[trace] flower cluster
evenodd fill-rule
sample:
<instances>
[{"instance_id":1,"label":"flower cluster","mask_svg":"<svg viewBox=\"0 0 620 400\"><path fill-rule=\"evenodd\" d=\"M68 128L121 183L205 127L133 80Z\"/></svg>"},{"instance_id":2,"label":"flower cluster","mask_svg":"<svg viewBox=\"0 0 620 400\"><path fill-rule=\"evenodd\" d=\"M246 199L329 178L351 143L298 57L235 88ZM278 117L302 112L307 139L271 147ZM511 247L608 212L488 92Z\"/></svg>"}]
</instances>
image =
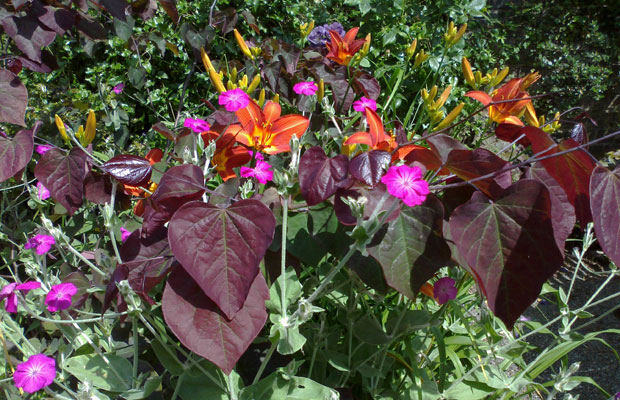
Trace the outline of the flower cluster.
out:
<instances>
[{"instance_id":1,"label":"flower cluster","mask_svg":"<svg viewBox=\"0 0 620 400\"><path fill-rule=\"evenodd\" d=\"M343 26L339 22L335 22L330 24L326 24L316 27L312 30L308 36L308 40L311 45L318 47L323 46L331 40L330 31L335 31L341 36L345 36L345 31Z\"/></svg>"}]
</instances>

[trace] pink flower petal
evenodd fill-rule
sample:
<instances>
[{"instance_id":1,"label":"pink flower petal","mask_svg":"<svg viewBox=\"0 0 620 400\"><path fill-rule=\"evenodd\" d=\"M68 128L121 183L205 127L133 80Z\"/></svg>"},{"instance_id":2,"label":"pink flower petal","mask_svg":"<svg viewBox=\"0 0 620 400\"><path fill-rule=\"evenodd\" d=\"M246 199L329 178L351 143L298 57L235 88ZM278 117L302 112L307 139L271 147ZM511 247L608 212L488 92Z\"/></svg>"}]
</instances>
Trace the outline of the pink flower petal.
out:
<instances>
[{"instance_id":1,"label":"pink flower petal","mask_svg":"<svg viewBox=\"0 0 620 400\"><path fill-rule=\"evenodd\" d=\"M38 154L43 155L52 148L52 146L46 145L37 145L35 149L35 150Z\"/></svg>"},{"instance_id":2,"label":"pink flower petal","mask_svg":"<svg viewBox=\"0 0 620 400\"><path fill-rule=\"evenodd\" d=\"M390 167L387 173L383 176L381 180L386 186L389 193L394 196L403 200L406 205L411 207L422 204L425 200L427 195L430 193L428 183L422 179L422 173L419 167L410 167L402 164L402 166Z\"/></svg>"},{"instance_id":3,"label":"pink flower petal","mask_svg":"<svg viewBox=\"0 0 620 400\"><path fill-rule=\"evenodd\" d=\"M249 103L250 99L248 95L244 91L240 89L233 89L224 92L220 94L218 101L219 105L224 106L226 110L230 112L234 112L240 109L247 107Z\"/></svg>"},{"instance_id":4,"label":"pink flower petal","mask_svg":"<svg viewBox=\"0 0 620 400\"><path fill-rule=\"evenodd\" d=\"M52 287L46 296L45 303L47 306L48 311L53 312L59 311L67 309L71 306L72 302L72 298L77 292L77 288L74 284L69 282L70 283L63 283L56 285L52 286Z\"/></svg>"},{"instance_id":5,"label":"pink flower petal","mask_svg":"<svg viewBox=\"0 0 620 400\"><path fill-rule=\"evenodd\" d=\"M30 393L36 392L52 383L56 376L56 363L54 359L46 356L43 354L38 354L29 357L27 361L17 365L13 378L17 388L22 388L25 392Z\"/></svg>"},{"instance_id":6,"label":"pink flower petal","mask_svg":"<svg viewBox=\"0 0 620 400\"><path fill-rule=\"evenodd\" d=\"M40 200L46 200L51 197L51 194L49 190L40 182L38 182L36 186L38 190L38 191L37 195Z\"/></svg>"},{"instance_id":7,"label":"pink flower petal","mask_svg":"<svg viewBox=\"0 0 620 400\"><path fill-rule=\"evenodd\" d=\"M205 120L201 119L186 118L184 122L183 126L191 129L193 132L198 133L209 131L210 127L210 126Z\"/></svg>"},{"instance_id":8,"label":"pink flower petal","mask_svg":"<svg viewBox=\"0 0 620 400\"><path fill-rule=\"evenodd\" d=\"M303 81L305 82L300 82L294 85L293 89L295 93L302 95L314 95L318 89L317 85L312 81Z\"/></svg>"},{"instance_id":9,"label":"pink flower petal","mask_svg":"<svg viewBox=\"0 0 620 400\"><path fill-rule=\"evenodd\" d=\"M112 90L115 94L121 94L125 86L124 83L120 83L116 85L115 85Z\"/></svg>"},{"instance_id":10,"label":"pink flower petal","mask_svg":"<svg viewBox=\"0 0 620 400\"><path fill-rule=\"evenodd\" d=\"M377 109L377 104L375 100L364 97L361 97L361 98L353 103L353 109L356 111L361 112L365 115L365 110L366 108L370 108L371 110L376 111Z\"/></svg>"}]
</instances>

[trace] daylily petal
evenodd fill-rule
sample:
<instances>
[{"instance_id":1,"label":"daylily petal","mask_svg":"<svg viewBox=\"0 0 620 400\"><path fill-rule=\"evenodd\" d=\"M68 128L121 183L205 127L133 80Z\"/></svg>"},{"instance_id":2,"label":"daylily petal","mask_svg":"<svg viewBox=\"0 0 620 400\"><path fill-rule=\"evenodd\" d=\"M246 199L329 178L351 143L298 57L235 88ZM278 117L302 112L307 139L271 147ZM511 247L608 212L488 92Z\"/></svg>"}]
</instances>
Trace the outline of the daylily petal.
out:
<instances>
[{"instance_id":1,"label":"daylily petal","mask_svg":"<svg viewBox=\"0 0 620 400\"><path fill-rule=\"evenodd\" d=\"M373 143L371 138L368 132L356 132L347 139L344 143L345 145L358 144L362 144L367 145L371 147L373 146Z\"/></svg>"},{"instance_id":2,"label":"daylily petal","mask_svg":"<svg viewBox=\"0 0 620 400\"><path fill-rule=\"evenodd\" d=\"M240 123L244 130L248 132L252 132L254 128L254 124L260 126L264 122L262 110L254 100L250 100L248 106L237 111L235 113Z\"/></svg>"},{"instance_id":3,"label":"daylily petal","mask_svg":"<svg viewBox=\"0 0 620 400\"><path fill-rule=\"evenodd\" d=\"M385 135L383 126L382 122L380 118L376 113L376 112L369 108L366 108L366 118L368 123L369 129L369 134L372 141L372 147L375 147L379 142L384 141L389 139L389 136Z\"/></svg>"},{"instance_id":4,"label":"daylily petal","mask_svg":"<svg viewBox=\"0 0 620 400\"><path fill-rule=\"evenodd\" d=\"M480 102L485 106L489 105L493 100L488 94L482 91L470 91L465 94L465 96L466 96L474 99Z\"/></svg>"},{"instance_id":5,"label":"daylily petal","mask_svg":"<svg viewBox=\"0 0 620 400\"><path fill-rule=\"evenodd\" d=\"M264 152L268 154L274 154L282 152L290 151L289 143L293 135L296 135L299 139L305 133L309 125L309 121L307 118L297 115L286 115L275 121L271 129L271 136L268 141L268 147L265 148Z\"/></svg>"},{"instance_id":6,"label":"daylily petal","mask_svg":"<svg viewBox=\"0 0 620 400\"><path fill-rule=\"evenodd\" d=\"M281 113L281 106L277 103L270 101L268 101L265 106L263 111L264 119L264 124L271 124L279 118Z\"/></svg>"}]
</instances>

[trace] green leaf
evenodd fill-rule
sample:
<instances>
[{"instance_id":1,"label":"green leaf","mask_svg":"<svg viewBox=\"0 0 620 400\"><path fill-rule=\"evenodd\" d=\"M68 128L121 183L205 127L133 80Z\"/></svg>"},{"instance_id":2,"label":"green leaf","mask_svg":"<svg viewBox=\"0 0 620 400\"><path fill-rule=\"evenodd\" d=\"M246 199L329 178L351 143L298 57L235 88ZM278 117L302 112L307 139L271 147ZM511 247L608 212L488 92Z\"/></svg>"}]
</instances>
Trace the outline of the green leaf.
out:
<instances>
[{"instance_id":1,"label":"green leaf","mask_svg":"<svg viewBox=\"0 0 620 400\"><path fill-rule=\"evenodd\" d=\"M137 389L133 389L125 392L121 395L123 399L130 400L139 400L147 398L150 394L154 392L161 384L162 378L159 376L155 376L147 379L143 387Z\"/></svg>"},{"instance_id":2,"label":"green leaf","mask_svg":"<svg viewBox=\"0 0 620 400\"><path fill-rule=\"evenodd\" d=\"M270 338L277 338L277 350L281 355L293 354L300 350L306 342L306 338L300 333L298 326L284 326L281 322L281 316L277 314L270 314L270 320L273 324L270 331Z\"/></svg>"},{"instance_id":3,"label":"green leaf","mask_svg":"<svg viewBox=\"0 0 620 400\"><path fill-rule=\"evenodd\" d=\"M289 377L285 378L276 372L255 384L245 388L240 392L239 400L256 400L260 399L283 400L339 400L338 393L318 383L307 378L297 377Z\"/></svg>"},{"instance_id":4,"label":"green leaf","mask_svg":"<svg viewBox=\"0 0 620 400\"><path fill-rule=\"evenodd\" d=\"M209 372L211 377L218 377L218 383L213 381L208 377L195 365L188 369L179 379L181 379L179 391L179 396L184 400L206 399L213 400L230 400L227 389L227 383L222 373L211 363L204 361L199 364L203 370ZM233 387L233 391L238 392L240 387L243 386L241 378L235 371L231 371Z\"/></svg>"},{"instance_id":5,"label":"green leaf","mask_svg":"<svg viewBox=\"0 0 620 400\"><path fill-rule=\"evenodd\" d=\"M375 345L381 345L389 343L393 340L385 331L379 322L375 319L365 315L353 324L353 331L354 335L363 342Z\"/></svg>"},{"instance_id":6,"label":"green leaf","mask_svg":"<svg viewBox=\"0 0 620 400\"><path fill-rule=\"evenodd\" d=\"M135 23L135 20L131 16L127 16L127 20L128 21L124 22L117 18L114 18L114 29L118 37L125 41L126 41L131 37Z\"/></svg>"},{"instance_id":7,"label":"green leaf","mask_svg":"<svg viewBox=\"0 0 620 400\"><path fill-rule=\"evenodd\" d=\"M167 352L163 345L159 341L155 340L150 344L162 366L166 369L167 372L174 376L178 376L184 373L184 368L182 364L175 358ZM177 350L173 350L174 353Z\"/></svg>"},{"instance_id":8,"label":"green leaf","mask_svg":"<svg viewBox=\"0 0 620 400\"><path fill-rule=\"evenodd\" d=\"M137 67L131 67L128 72L128 77L130 82L136 89L140 89L144 86L146 78L146 72L143 68Z\"/></svg>"},{"instance_id":9,"label":"green leaf","mask_svg":"<svg viewBox=\"0 0 620 400\"><path fill-rule=\"evenodd\" d=\"M113 392L123 392L131 388L132 367L131 363L126 359L113 355L105 355L107 363L102 356L95 354L88 354L72 357L66 360L64 368L81 381L91 383L94 387Z\"/></svg>"},{"instance_id":10,"label":"green leaf","mask_svg":"<svg viewBox=\"0 0 620 400\"><path fill-rule=\"evenodd\" d=\"M270 299L266 301L265 305L270 312L282 315L282 304L281 297L283 284L285 279L286 286L285 306L287 309L299 299L302 293L302 286L296 274L294 269L290 267L286 269L284 276L280 275L270 288Z\"/></svg>"}]
</instances>

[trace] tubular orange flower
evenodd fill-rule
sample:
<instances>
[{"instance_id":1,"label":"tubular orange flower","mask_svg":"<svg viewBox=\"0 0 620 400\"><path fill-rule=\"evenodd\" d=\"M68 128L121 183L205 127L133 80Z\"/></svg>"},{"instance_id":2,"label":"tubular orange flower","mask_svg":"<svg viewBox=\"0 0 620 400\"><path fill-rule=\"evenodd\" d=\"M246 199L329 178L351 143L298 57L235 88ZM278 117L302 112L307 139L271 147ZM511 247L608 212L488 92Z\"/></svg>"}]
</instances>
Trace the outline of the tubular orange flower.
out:
<instances>
[{"instance_id":1,"label":"tubular orange flower","mask_svg":"<svg viewBox=\"0 0 620 400\"><path fill-rule=\"evenodd\" d=\"M492 93L492 97L486 93L481 91L470 91L465 95L479 101L486 106L488 105L489 118L495 122L500 123L504 122L516 125L523 126L523 122L518 117L524 112L527 105L532 101L528 99L529 95L525 90L527 87L539 79L540 75L534 73L522 78L514 78ZM501 103L493 104L493 102L506 101Z\"/></svg>"},{"instance_id":2,"label":"tubular orange flower","mask_svg":"<svg viewBox=\"0 0 620 400\"><path fill-rule=\"evenodd\" d=\"M395 138L385 133L381 119L376 113L376 112L369 108L365 108L366 117L369 128L369 132L357 132L350 136L342 145L361 144L367 145L374 150L381 150L390 152L397 148L397 144Z\"/></svg>"},{"instance_id":3,"label":"tubular orange flower","mask_svg":"<svg viewBox=\"0 0 620 400\"><path fill-rule=\"evenodd\" d=\"M289 115L281 116L281 108L279 104L271 101L267 102L263 111L254 100L250 100L248 106L235 112L240 124L235 124L230 126L225 134L230 134L234 136L236 141L247 146L268 154L273 154L290 151L289 142L294 134L299 138L305 133L309 125L309 120L302 116L293 114Z\"/></svg>"},{"instance_id":4,"label":"tubular orange flower","mask_svg":"<svg viewBox=\"0 0 620 400\"><path fill-rule=\"evenodd\" d=\"M348 65L352 58L362 47L367 41L363 39L354 40L360 27L351 28L342 39L336 31L330 31L329 33L331 37L331 43L327 43L326 45L329 51L326 57L335 62L342 65Z\"/></svg>"}]
</instances>

